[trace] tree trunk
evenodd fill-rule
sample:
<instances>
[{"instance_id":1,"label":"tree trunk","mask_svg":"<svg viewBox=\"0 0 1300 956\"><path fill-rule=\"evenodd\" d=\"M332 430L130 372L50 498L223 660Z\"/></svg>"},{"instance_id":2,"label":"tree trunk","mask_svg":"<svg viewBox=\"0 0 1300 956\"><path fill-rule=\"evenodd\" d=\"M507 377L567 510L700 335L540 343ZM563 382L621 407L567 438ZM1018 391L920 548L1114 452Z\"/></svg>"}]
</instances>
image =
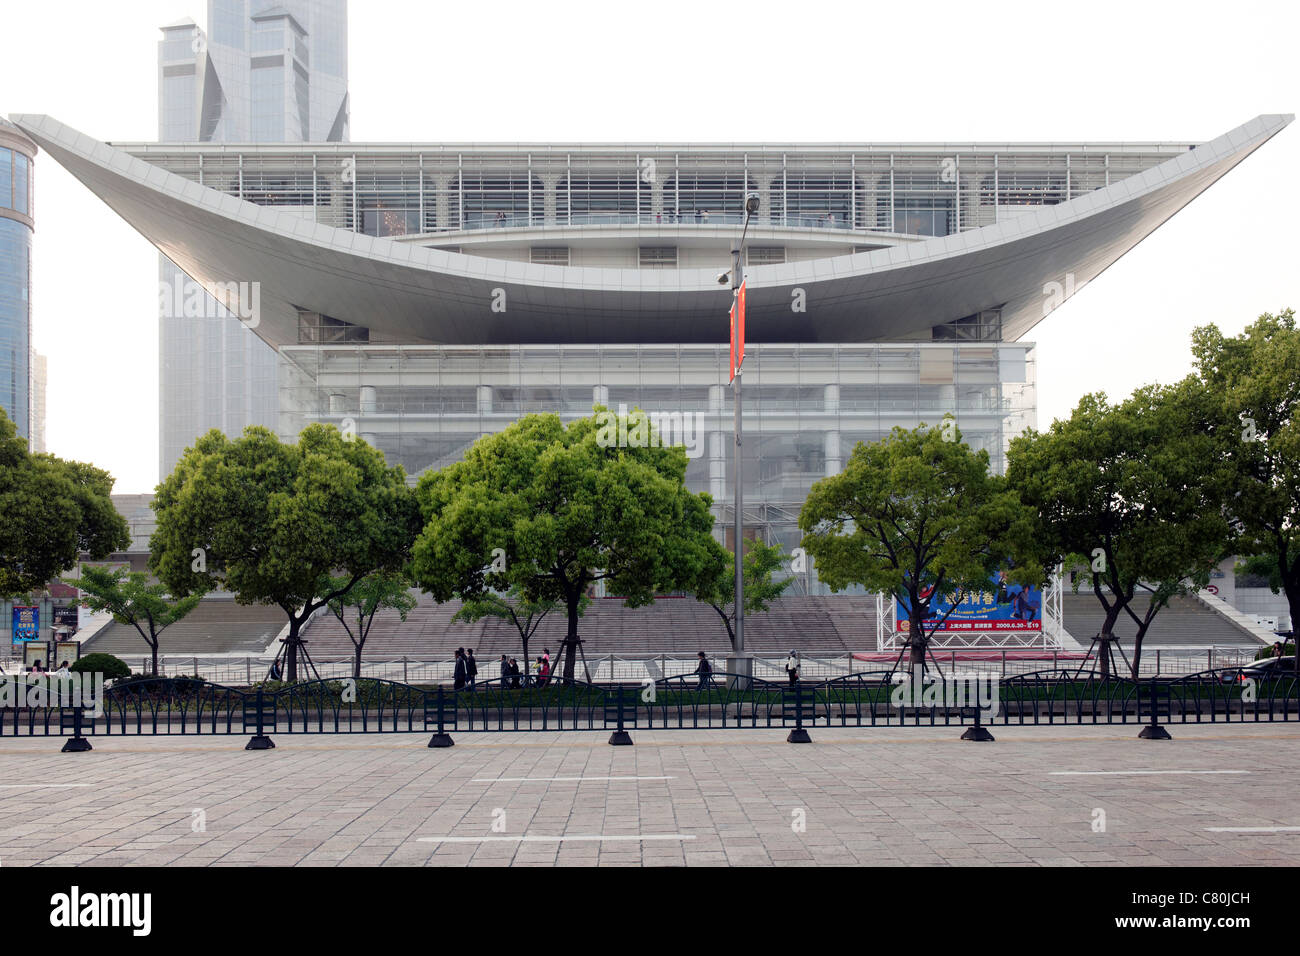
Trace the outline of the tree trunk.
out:
<instances>
[{"instance_id":1,"label":"tree trunk","mask_svg":"<svg viewBox=\"0 0 1300 956\"><path fill-rule=\"evenodd\" d=\"M158 677L158 641L156 637L151 643L151 673L153 677Z\"/></svg>"},{"instance_id":2,"label":"tree trunk","mask_svg":"<svg viewBox=\"0 0 1300 956\"><path fill-rule=\"evenodd\" d=\"M1107 611L1100 634L1100 645L1099 649L1102 679L1107 680L1110 676L1110 654L1111 643L1114 639L1113 628L1123 607L1117 598L1115 602Z\"/></svg>"},{"instance_id":3,"label":"tree trunk","mask_svg":"<svg viewBox=\"0 0 1300 956\"><path fill-rule=\"evenodd\" d=\"M1300 581L1294 582L1285 582L1285 592L1287 597L1290 617L1290 624L1292 635L1290 642L1293 647L1294 658L1293 662L1297 675L1300 676L1300 634L1297 630L1297 624L1300 619ZM1285 650L1286 641L1284 639L1283 644Z\"/></svg>"},{"instance_id":4,"label":"tree trunk","mask_svg":"<svg viewBox=\"0 0 1300 956\"><path fill-rule=\"evenodd\" d=\"M575 657L578 637L577 628L579 605L582 595L582 587L575 587L571 594L566 594L566 599L568 623L565 644L563 679L567 682L572 682L574 678L575 666Z\"/></svg>"},{"instance_id":5,"label":"tree trunk","mask_svg":"<svg viewBox=\"0 0 1300 956\"><path fill-rule=\"evenodd\" d=\"M362 658L364 641L354 644L354 679L359 681L361 678Z\"/></svg>"},{"instance_id":6,"label":"tree trunk","mask_svg":"<svg viewBox=\"0 0 1300 956\"><path fill-rule=\"evenodd\" d=\"M912 598L911 605L913 610L909 616L909 663L914 667L918 665L925 668L925 658L928 638L925 632L925 623L916 599Z\"/></svg>"},{"instance_id":7,"label":"tree trunk","mask_svg":"<svg viewBox=\"0 0 1300 956\"><path fill-rule=\"evenodd\" d=\"M527 686L527 676L529 673L530 660L529 653L529 636L525 633L521 633L521 639L523 650L524 662L521 675L521 686Z\"/></svg>"},{"instance_id":8,"label":"tree trunk","mask_svg":"<svg viewBox=\"0 0 1300 956\"><path fill-rule=\"evenodd\" d=\"M286 659L285 678L290 684L297 681L297 666L298 636L301 622L297 616L291 615L289 625L290 630L286 640Z\"/></svg>"}]
</instances>

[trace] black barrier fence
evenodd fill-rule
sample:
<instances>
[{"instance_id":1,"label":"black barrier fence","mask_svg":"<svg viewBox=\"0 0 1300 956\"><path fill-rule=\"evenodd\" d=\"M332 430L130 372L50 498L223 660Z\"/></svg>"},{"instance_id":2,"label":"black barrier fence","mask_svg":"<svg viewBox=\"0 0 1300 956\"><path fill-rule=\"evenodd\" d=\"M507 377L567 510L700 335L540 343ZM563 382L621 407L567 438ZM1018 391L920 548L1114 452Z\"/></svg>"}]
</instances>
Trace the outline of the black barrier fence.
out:
<instances>
[{"instance_id":1,"label":"black barrier fence","mask_svg":"<svg viewBox=\"0 0 1300 956\"><path fill-rule=\"evenodd\" d=\"M629 743L636 730L785 729L791 742L806 742L815 728L912 727L964 727L967 740L991 740L997 726L1130 724L1144 727L1140 737L1167 738L1166 724L1300 721L1300 682L1290 673L1258 677L1236 667L1173 678L1102 678L1061 669L1014 676L913 674L893 669L795 685L724 673L666 678L634 684L596 684L556 681L543 686L512 688L495 681L460 690L375 679L312 681L231 688L192 678L134 678L107 686L98 702L54 704L59 695L34 693L33 686L55 687L59 678L15 677L0 711L0 736L69 737L65 751L87 750L95 736L182 735L249 736L248 750L274 747L273 736L336 734L429 733L431 746L451 746L454 734L479 732L612 731L611 743Z\"/></svg>"}]
</instances>

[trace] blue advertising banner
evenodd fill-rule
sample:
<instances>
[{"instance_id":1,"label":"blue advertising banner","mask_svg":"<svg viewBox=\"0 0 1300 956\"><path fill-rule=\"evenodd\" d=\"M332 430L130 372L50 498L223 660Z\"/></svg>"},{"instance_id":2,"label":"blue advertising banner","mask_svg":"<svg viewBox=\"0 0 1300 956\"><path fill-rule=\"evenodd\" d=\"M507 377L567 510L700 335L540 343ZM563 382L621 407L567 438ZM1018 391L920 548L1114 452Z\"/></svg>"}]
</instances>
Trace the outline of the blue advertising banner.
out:
<instances>
[{"instance_id":1,"label":"blue advertising banner","mask_svg":"<svg viewBox=\"0 0 1300 956\"><path fill-rule=\"evenodd\" d=\"M990 578L990 589L976 594L967 594L939 627L936 633L957 633L1021 631L1041 631L1043 598L1040 588L1009 583L1002 574ZM942 620L953 607L951 594L931 599L926 622ZM905 599L896 599L897 630L905 634L909 630L908 605Z\"/></svg>"},{"instance_id":2,"label":"blue advertising banner","mask_svg":"<svg viewBox=\"0 0 1300 956\"><path fill-rule=\"evenodd\" d=\"M39 636L40 625L39 620L39 608L35 606L22 606L14 605L13 610L13 621L12 642L17 643L37 640Z\"/></svg>"}]
</instances>

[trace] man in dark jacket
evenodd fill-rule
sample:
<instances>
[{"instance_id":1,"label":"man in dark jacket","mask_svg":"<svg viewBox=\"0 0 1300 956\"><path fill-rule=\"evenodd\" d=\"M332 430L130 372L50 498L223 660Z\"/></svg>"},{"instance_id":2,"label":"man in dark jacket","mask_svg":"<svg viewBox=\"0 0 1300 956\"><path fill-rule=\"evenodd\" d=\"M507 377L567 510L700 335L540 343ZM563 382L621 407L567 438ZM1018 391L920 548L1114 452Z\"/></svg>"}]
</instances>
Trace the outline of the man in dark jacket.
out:
<instances>
[{"instance_id":1,"label":"man in dark jacket","mask_svg":"<svg viewBox=\"0 0 1300 956\"><path fill-rule=\"evenodd\" d=\"M475 688L476 680L476 676L478 672L477 664L474 656L473 649L469 649L466 653L465 665L466 669L466 681L468 690L472 692Z\"/></svg>"},{"instance_id":2,"label":"man in dark jacket","mask_svg":"<svg viewBox=\"0 0 1300 956\"><path fill-rule=\"evenodd\" d=\"M712 667L706 656L705 651L698 651L698 663L696 673L699 678L697 689L703 690L712 683Z\"/></svg>"},{"instance_id":3,"label":"man in dark jacket","mask_svg":"<svg viewBox=\"0 0 1300 956\"><path fill-rule=\"evenodd\" d=\"M455 655L454 686L454 690L460 690L465 686L466 678L466 664L463 648L457 648Z\"/></svg>"}]
</instances>

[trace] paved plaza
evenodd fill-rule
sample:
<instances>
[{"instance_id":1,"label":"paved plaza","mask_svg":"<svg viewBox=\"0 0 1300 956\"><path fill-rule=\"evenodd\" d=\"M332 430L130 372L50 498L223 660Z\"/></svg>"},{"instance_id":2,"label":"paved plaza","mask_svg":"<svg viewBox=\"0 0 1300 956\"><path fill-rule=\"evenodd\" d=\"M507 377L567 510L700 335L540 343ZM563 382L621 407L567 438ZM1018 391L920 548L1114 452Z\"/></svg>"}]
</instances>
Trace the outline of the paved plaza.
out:
<instances>
[{"instance_id":1,"label":"paved plaza","mask_svg":"<svg viewBox=\"0 0 1300 956\"><path fill-rule=\"evenodd\" d=\"M1138 727L997 727L995 744L961 743L958 728L814 730L812 745L787 745L782 730L636 731L634 747L609 747L606 732L459 734L453 749L429 750L423 735L277 737L272 751L244 752L245 738L94 738L93 753L60 754L61 738L0 738L0 866L41 864L111 866L142 864L217 865L812 865L816 864L1269 865L1300 863L1300 725L1172 726L1173 742L1138 741Z\"/></svg>"}]
</instances>

